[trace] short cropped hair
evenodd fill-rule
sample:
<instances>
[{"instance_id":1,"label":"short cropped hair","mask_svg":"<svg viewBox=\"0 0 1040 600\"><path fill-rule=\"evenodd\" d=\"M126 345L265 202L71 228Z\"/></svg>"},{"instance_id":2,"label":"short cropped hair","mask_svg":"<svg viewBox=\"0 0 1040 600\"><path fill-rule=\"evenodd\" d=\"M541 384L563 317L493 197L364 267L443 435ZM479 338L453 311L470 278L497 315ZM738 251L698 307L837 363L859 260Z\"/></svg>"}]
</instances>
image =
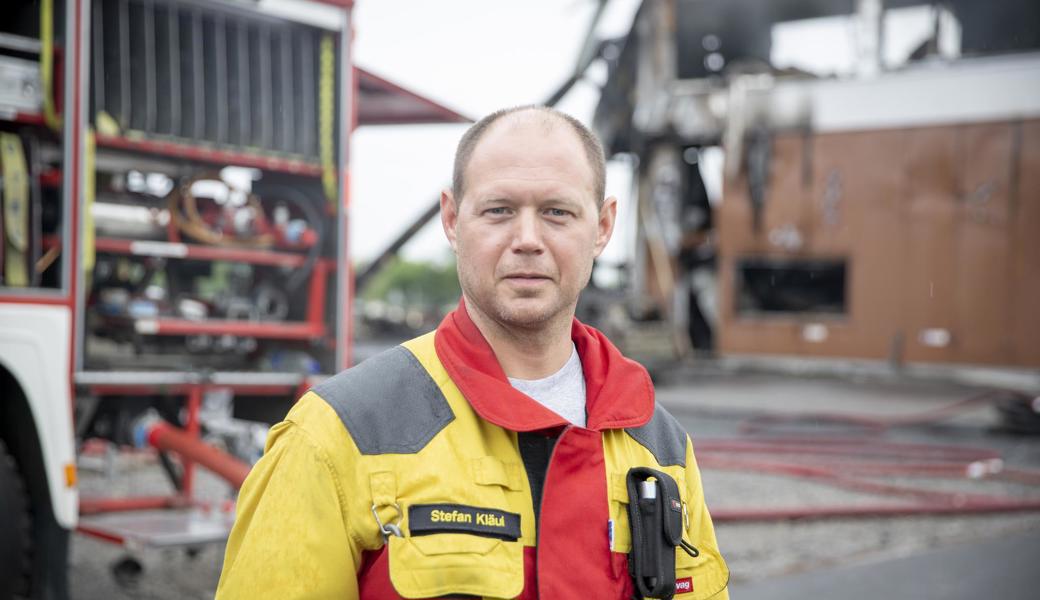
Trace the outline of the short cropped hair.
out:
<instances>
[{"instance_id":1,"label":"short cropped hair","mask_svg":"<svg viewBox=\"0 0 1040 600\"><path fill-rule=\"evenodd\" d=\"M594 133L577 119L552 107L540 105L526 105L501 109L481 118L463 134L456 151L453 170L452 191L456 203L461 202L465 189L465 171L478 144L493 124L502 118L513 114L529 110L538 111L549 117L548 121L558 120L568 125L578 137L583 147L593 175L593 186L597 207L602 207L605 195L605 154L601 143Z\"/></svg>"}]
</instances>

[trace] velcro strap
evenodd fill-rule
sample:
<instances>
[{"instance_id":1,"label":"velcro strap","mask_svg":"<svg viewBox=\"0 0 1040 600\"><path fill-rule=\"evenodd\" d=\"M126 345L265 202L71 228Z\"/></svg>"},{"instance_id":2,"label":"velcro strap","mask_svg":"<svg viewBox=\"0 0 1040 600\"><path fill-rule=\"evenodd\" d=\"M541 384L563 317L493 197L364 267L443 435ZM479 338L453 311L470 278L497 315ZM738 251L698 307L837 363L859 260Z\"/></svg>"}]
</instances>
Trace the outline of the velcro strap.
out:
<instances>
[{"instance_id":1,"label":"velcro strap","mask_svg":"<svg viewBox=\"0 0 1040 600\"><path fill-rule=\"evenodd\" d=\"M474 482L483 485L497 485L513 491L518 491L522 489L521 465L517 463L506 463L494 456L486 456L481 458L474 459L472 463Z\"/></svg>"},{"instance_id":2,"label":"velcro strap","mask_svg":"<svg viewBox=\"0 0 1040 600\"><path fill-rule=\"evenodd\" d=\"M627 485L627 474L623 473L612 473L609 480L610 494L612 500L624 504L629 504L629 499Z\"/></svg>"}]
</instances>

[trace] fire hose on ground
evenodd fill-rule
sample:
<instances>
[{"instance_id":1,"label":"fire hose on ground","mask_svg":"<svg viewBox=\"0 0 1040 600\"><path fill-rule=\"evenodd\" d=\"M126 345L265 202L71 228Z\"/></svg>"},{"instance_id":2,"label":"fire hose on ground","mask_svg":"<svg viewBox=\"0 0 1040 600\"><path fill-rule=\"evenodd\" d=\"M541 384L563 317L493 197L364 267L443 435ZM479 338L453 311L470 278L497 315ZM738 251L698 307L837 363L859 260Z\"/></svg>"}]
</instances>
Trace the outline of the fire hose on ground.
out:
<instances>
[{"instance_id":1,"label":"fire hose on ground","mask_svg":"<svg viewBox=\"0 0 1040 600\"><path fill-rule=\"evenodd\" d=\"M745 437L726 439L699 439L696 445L699 465L704 469L727 470L798 478L866 494L906 498L912 502L888 502L782 507L711 508L715 522L737 522L832 518L855 518L1024 512L1040 511L1040 496L1028 497L935 490L917 486L875 481L870 477L893 476L927 479L1003 480L1040 488L1040 469L1015 468L1007 466L1000 453L986 447L883 441L876 434L900 425L933 423L963 411L995 402L996 396L987 394L918 415L886 419L845 415L764 415L744 422ZM136 444L176 453L223 478L236 489L240 488L250 469L250 465L152 414L142 417L133 428ZM749 437L762 434L768 425L809 421L853 425L870 434L850 438L817 435Z\"/></svg>"},{"instance_id":2,"label":"fire hose on ground","mask_svg":"<svg viewBox=\"0 0 1040 600\"><path fill-rule=\"evenodd\" d=\"M891 428L935 424L956 414L986 406L997 405L1004 411L1009 402L1038 404L1026 395L999 390L988 392L936 409L908 416L887 418L829 413L782 415L759 415L746 420L740 425L741 437L722 439L699 439L696 443L698 462L701 468L797 478L860 493L911 500L861 503L776 507L711 508L715 522L736 522L832 518L854 518L1023 512L1040 511L1040 495L1022 496L928 489L920 486L876 481L878 477L913 478L920 482L934 479L983 480L1002 480L1022 485L1040 487L1040 469L1008 467L1000 453L988 448L885 441L877 436ZM848 437L812 435L769 435L771 426L807 424L851 427L854 433Z\"/></svg>"}]
</instances>

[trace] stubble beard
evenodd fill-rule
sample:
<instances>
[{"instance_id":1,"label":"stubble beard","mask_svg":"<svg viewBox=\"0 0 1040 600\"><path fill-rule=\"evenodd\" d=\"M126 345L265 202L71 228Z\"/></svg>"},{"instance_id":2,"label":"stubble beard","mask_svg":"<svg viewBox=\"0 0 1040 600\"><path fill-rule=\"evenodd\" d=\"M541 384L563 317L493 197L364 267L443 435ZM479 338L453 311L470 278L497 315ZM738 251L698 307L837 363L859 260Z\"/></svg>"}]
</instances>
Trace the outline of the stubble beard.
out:
<instances>
[{"instance_id":1,"label":"stubble beard","mask_svg":"<svg viewBox=\"0 0 1040 600\"><path fill-rule=\"evenodd\" d=\"M572 311L568 311L568 305L565 299L558 296L548 302L542 302L540 306L534 307L517 306L513 303L521 304L524 299L516 299L512 302L494 296L491 301L491 317L503 324L515 329L532 332L543 330L567 318Z\"/></svg>"},{"instance_id":2,"label":"stubble beard","mask_svg":"<svg viewBox=\"0 0 1040 600\"><path fill-rule=\"evenodd\" d=\"M585 287L591 274L591 266L578 289L570 293L558 286L550 293L553 297L542 302L537 302L539 294L529 294L528 298L536 299L536 306L525 306L523 295L505 299L495 283L490 289L484 289L475 283L460 263L458 273L461 288L468 303L484 317L493 321L505 330L526 336L546 332L560 328L570 328L580 291Z\"/></svg>"}]
</instances>

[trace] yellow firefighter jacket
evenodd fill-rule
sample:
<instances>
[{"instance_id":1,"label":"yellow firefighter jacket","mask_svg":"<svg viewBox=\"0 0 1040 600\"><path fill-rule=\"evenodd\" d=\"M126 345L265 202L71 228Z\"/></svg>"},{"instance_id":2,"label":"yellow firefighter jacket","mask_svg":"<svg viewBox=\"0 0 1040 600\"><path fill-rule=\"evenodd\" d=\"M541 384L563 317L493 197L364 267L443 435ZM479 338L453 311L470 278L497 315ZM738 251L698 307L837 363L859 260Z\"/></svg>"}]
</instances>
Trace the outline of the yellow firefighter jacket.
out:
<instances>
[{"instance_id":1,"label":"yellow firefighter jacket","mask_svg":"<svg viewBox=\"0 0 1040 600\"><path fill-rule=\"evenodd\" d=\"M599 332L575 320L572 331L587 383L587 427L575 427L510 386L491 350L461 305L435 331L396 347L326 381L307 393L270 433L265 453L242 487L217 595L217 599L310 598L379 600L405 598L631 599L633 587L627 561L631 546L625 477L631 466L647 466L666 472L678 482L685 512L684 537L701 551L697 558L676 552L676 600L726 599L729 572L719 552L689 437L677 422L654 401L652 385L643 367L623 357Z\"/></svg>"}]
</instances>

